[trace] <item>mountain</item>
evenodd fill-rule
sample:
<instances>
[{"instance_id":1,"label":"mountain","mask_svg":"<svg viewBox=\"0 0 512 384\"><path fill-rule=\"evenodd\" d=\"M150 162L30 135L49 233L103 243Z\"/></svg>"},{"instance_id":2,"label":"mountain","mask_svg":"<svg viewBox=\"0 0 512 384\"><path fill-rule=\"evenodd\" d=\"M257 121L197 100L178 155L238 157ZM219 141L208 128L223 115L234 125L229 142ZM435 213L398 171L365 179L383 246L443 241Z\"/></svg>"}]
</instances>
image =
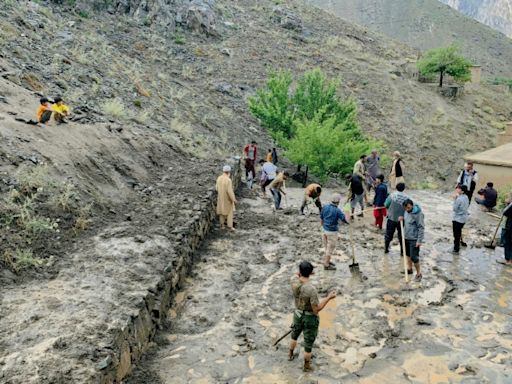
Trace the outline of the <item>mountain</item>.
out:
<instances>
[{"instance_id":1,"label":"mountain","mask_svg":"<svg viewBox=\"0 0 512 384\"><path fill-rule=\"evenodd\" d=\"M509 0L438 0L440 1L488 26L501 32L510 37L512 37L512 2Z\"/></svg>"},{"instance_id":2,"label":"mountain","mask_svg":"<svg viewBox=\"0 0 512 384\"><path fill-rule=\"evenodd\" d=\"M346 20L365 26L369 29L391 37L423 51L429 49L454 43L460 44L465 54L474 63L483 66L483 77L492 78L497 76L502 77L512 77L512 40L501 33L467 16L436 0L308 0L309 3L329 11ZM469 1L466 3L476 3L481 1ZM502 1L503 5L510 2ZM453 1L459 3L463 1Z\"/></svg>"}]
</instances>

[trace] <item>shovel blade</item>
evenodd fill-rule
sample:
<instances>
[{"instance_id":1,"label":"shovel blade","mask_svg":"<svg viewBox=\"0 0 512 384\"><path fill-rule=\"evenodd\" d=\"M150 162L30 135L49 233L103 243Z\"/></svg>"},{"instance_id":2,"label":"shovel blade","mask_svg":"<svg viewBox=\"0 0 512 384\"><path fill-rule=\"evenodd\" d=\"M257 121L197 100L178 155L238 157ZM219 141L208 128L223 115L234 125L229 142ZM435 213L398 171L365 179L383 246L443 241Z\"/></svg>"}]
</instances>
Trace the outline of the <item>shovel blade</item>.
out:
<instances>
[{"instance_id":1,"label":"shovel blade","mask_svg":"<svg viewBox=\"0 0 512 384\"><path fill-rule=\"evenodd\" d=\"M494 249L497 247L493 244L484 244L484 247L490 249Z\"/></svg>"}]
</instances>

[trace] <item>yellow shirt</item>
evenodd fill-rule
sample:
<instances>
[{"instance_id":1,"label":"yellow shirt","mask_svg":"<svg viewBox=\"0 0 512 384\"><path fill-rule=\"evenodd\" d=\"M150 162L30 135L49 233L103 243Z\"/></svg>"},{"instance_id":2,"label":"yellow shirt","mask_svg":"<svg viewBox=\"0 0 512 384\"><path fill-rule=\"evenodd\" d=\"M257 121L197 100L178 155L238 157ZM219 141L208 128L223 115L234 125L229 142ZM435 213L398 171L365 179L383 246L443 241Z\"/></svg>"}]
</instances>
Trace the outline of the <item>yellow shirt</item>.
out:
<instances>
[{"instance_id":1,"label":"yellow shirt","mask_svg":"<svg viewBox=\"0 0 512 384\"><path fill-rule=\"evenodd\" d=\"M69 113L69 108L67 105L63 104L59 105L58 104L54 104L53 103L52 108L54 111L65 115Z\"/></svg>"}]
</instances>

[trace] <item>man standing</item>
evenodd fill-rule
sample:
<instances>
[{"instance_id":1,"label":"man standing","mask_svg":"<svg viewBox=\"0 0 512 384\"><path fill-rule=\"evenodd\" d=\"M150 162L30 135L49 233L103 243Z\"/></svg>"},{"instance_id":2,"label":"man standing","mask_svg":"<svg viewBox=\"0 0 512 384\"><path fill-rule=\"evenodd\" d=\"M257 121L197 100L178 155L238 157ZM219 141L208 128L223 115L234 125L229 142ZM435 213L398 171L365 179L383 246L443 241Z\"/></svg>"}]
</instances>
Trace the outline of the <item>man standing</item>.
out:
<instances>
[{"instance_id":1,"label":"man standing","mask_svg":"<svg viewBox=\"0 0 512 384\"><path fill-rule=\"evenodd\" d=\"M467 195L467 189L466 185L457 185L455 192L454 200L453 204L452 223L454 242L452 253L459 253L460 248L462 235L462 230L466 222L468 217L469 199Z\"/></svg>"},{"instance_id":2,"label":"man standing","mask_svg":"<svg viewBox=\"0 0 512 384\"><path fill-rule=\"evenodd\" d=\"M384 182L384 176L381 174L375 177L375 195L373 203L374 211L373 213L375 218L375 226L382 230L383 223L384 217L388 214L385 206L385 202L388 196L388 190L386 185Z\"/></svg>"},{"instance_id":3,"label":"man standing","mask_svg":"<svg viewBox=\"0 0 512 384\"><path fill-rule=\"evenodd\" d=\"M414 204L412 200L408 199L404 202L404 216L398 219L404 221L404 232L408 270L408 274L412 275L412 265L414 264L416 271L416 275L415 280L419 282L422 278L419 259L420 248L424 240L424 215L419 206Z\"/></svg>"},{"instance_id":4,"label":"man standing","mask_svg":"<svg viewBox=\"0 0 512 384\"><path fill-rule=\"evenodd\" d=\"M320 199L320 196L322 192L322 187L318 184L312 183L305 188L304 193L304 197L302 205L300 209L301 216L302 215L304 215L304 209L309 200L309 199L313 199L314 202L320 213L321 213L322 207Z\"/></svg>"},{"instance_id":5,"label":"man standing","mask_svg":"<svg viewBox=\"0 0 512 384\"><path fill-rule=\"evenodd\" d=\"M264 159L268 162L272 162L272 153L271 149L268 149L267 156L266 154L266 159Z\"/></svg>"},{"instance_id":6,"label":"man standing","mask_svg":"<svg viewBox=\"0 0 512 384\"><path fill-rule=\"evenodd\" d=\"M224 229L224 222L227 221L227 225L230 230L234 231L233 222L233 218L235 207L237 201L234 194L231 177L230 179L231 168L228 164L223 167L223 174L217 178L216 185L216 189L218 194L217 199L217 207L216 211L219 217L219 221L221 229Z\"/></svg>"},{"instance_id":7,"label":"man standing","mask_svg":"<svg viewBox=\"0 0 512 384\"><path fill-rule=\"evenodd\" d=\"M512 266L512 202L510 202L511 199L509 198L508 204L506 208L505 208L503 212L503 216L506 217L505 227L502 231L501 239L504 250L505 261L499 261L497 262L508 266Z\"/></svg>"},{"instance_id":8,"label":"man standing","mask_svg":"<svg viewBox=\"0 0 512 384\"><path fill-rule=\"evenodd\" d=\"M302 261L299 266L299 273L291 279L292 292L294 296L296 309L294 312L290 346L288 356L291 362L295 357L295 349L297 345L297 340L302 332L304 335L304 362L303 371L308 372L314 371L311 362L312 348L318 334L319 322L318 313L325 307L328 302L336 297L335 292L330 292L326 298L319 300L317 291L310 281L310 276L314 274L313 269L313 265L306 261Z\"/></svg>"},{"instance_id":9,"label":"man standing","mask_svg":"<svg viewBox=\"0 0 512 384\"><path fill-rule=\"evenodd\" d=\"M339 223L342 222L348 224L344 214L338 207L341 197L339 194L334 194L331 199L331 203L323 207L320 214L323 233L322 238L325 252L323 264L325 270L336 270L336 266L331 262L331 258L336 246L338 235Z\"/></svg>"},{"instance_id":10,"label":"man standing","mask_svg":"<svg viewBox=\"0 0 512 384\"><path fill-rule=\"evenodd\" d=\"M246 144L243 151L243 157L245 160L245 165L246 177L247 181L255 178L255 161L257 157L257 143L253 140L250 144ZM250 172L253 174L249 177Z\"/></svg>"},{"instance_id":11,"label":"man standing","mask_svg":"<svg viewBox=\"0 0 512 384\"><path fill-rule=\"evenodd\" d=\"M268 161L265 162L262 158L259 163L261 167L261 174L260 183L262 190L263 198L266 197L266 187L276 178L277 174L277 168L275 165Z\"/></svg>"},{"instance_id":12,"label":"man standing","mask_svg":"<svg viewBox=\"0 0 512 384\"><path fill-rule=\"evenodd\" d=\"M284 183L288 178L290 174L286 171L283 172L280 172L268 186L270 189L273 196L274 202L274 206L275 210L279 210L283 208L281 208L281 204L282 194L286 195L286 191L284 191Z\"/></svg>"},{"instance_id":13,"label":"man standing","mask_svg":"<svg viewBox=\"0 0 512 384\"><path fill-rule=\"evenodd\" d=\"M475 198L476 203L481 205L490 211L496 206L497 202L498 192L493 187L493 182L488 182L485 188L479 190L478 193L482 198Z\"/></svg>"},{"instance_id":14,"label":"man standing","mask_svg":"<svg viewBox=\"0 0 512 384\"><path fill-rule=\"evenodd\" d=\"M403 192L405 189L405 183L398 183L396 186L396 191L389 196L388 197L385 202L385 206L388 210L387 217L385 239L385 253L389 253L389 247L394 235L395 230L397 231L398 239L400 244L401 254L403 254L402 243L402 235L401 230L399 224L399 217L404 216L404 202L410 198Z\"/></svg>"},{"instance_id":15,"label":"man standing","mask_svg":"<svg viewBox=\"0 0 512 384\"><path fill-rule=\"evenodd\" d=\"M405 184L404 177L404 170L403 163L401 157L400 152L396 151L393 154L393 161L391 171L389 177L389 185L391 189L395 189L400 182Z\"/></svg>"},{"instance_id":16,"label":"man standing","mask_svg":"<svg viewBox=\"0 0 512 384\"><path fill-rule=\"evenodd\" d=\"M478 181L479 179L477 171L473 167L473 162L469 161L465 164L464 169L460 173L457 179L457 184L465 185L467 189L467 195L470 203Z\"/></svg>"},{"instance_id":17,"label":"man standing","mask_svg":"<svg viewBox=\"0 0 512 384\"><path fill-rule=\"evenodd\" d=\"M357 216L363 216L364 206L363 202L365 194L364 185L363 187L363 182L360 176L355 174L351 175L349 173L346 177L347 181L349 181L348 191L347 202L350 201L351 209L351 216L354 217L355 207L359 204L361 208L361 213Z\"/></svg>"},{"instance_id":18,"label":"man standing","mask_svg":"<svg viewBox=\"0 0 512 384\"><path fill-rule=\"evenodd\" d=\"M363 196L365 202L368 206L368 197L367 180L366 182L367 178L366 166L367 156L365 155L361 155L359 160L354 164L353 170L353 174L358 176L361 180L364 192Z\"/></svg>"},{"instance_id":19,"label":"man standing","mask_svg":"<svg viewBox=\"0 0 512 384\"><path fill-rule=\"evenodd\" d=\"M373 186L373 184L377 178L381 173L380 168L380 156L379 158L378 153L376 150L372 150L371 155L367 157L366 161L367 165L368 183L367 181L368 187L368 191L370 191Z\"/></svg>"},{"instance_id":20,"label":"man standing","mask_svg":"<svg viewBox=\"0 0 512 384\"><path fill-rule=\"evenodd\" d=\"M278 157L277 153L276 148L273 148L272 151L272 163L275 165L277 165L278 161Z\"/></svg>"}]
</instances>

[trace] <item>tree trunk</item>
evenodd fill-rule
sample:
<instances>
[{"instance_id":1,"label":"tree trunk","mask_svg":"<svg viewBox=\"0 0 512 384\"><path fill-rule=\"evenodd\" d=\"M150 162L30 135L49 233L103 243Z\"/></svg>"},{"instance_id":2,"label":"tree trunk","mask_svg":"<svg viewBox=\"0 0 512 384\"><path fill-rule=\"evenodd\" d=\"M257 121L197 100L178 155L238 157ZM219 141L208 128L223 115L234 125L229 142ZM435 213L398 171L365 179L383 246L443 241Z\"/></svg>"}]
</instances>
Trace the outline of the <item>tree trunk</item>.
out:
<instances>
[{"instance_id":1,"label":"tree trunk","mask_svg":"<svg viewBox=\"0 0 512 384\"><path fill-rule=\"evenodd\" d=\"M309 168L310 167L306 166L305 174L303 183L302 187L305 188L307 183L308 174L308 170Z\"/></svg>"},{"instance_id":2,"label":"tree trunk","mask_svg":"<svg viewBox=\"0 0 512 384\"><path fill-rule=\"evenodd\" d=\"M299 163L297 166L297 172L298 174L301 170L301 166Z\"/></svg>"},{"instance_id":3,"label":"tree trunk","mask_svg":"<svg viewBox=\"0 0 512 384\"><path fill-rule=\"evenodd\" d=\"M444 71L442 71L441 70L440 75L439 87L442 87L443 83L443 79Z\"/></svg>"}]
</instances>

